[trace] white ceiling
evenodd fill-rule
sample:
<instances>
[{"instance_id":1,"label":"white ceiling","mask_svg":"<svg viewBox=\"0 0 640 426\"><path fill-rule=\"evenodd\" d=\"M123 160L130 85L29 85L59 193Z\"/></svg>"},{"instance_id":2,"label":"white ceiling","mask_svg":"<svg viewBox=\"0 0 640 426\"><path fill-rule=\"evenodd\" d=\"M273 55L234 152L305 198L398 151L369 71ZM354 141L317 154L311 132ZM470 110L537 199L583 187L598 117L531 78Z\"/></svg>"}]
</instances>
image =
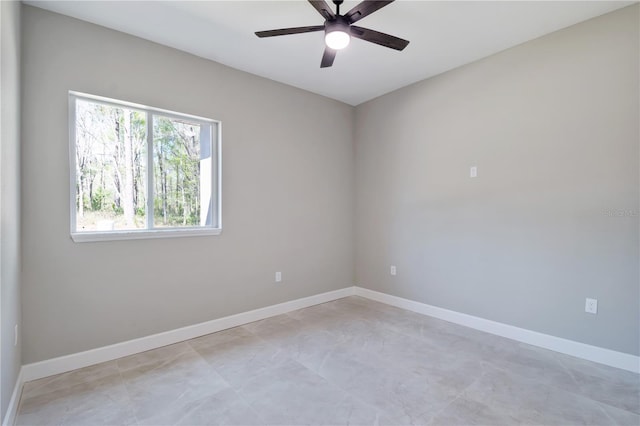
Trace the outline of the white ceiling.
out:
<instances>
[{"instance_id":1,"label":"white ceiling","mask_svg":"<svg viewBox=\"0 0 640 426\"><path fill-rule=\"evenodd\" d=\"M323 17L306 1L234 1L29 1L25 3L111 28L216 61L229 66L355 105L415 82L435 75L565 27L634 3L629 1L419 1L398 0L358 22L362 26L411 40L405 51L399 52L356 39L344 50L339 52L332 68L319 69L324 46L323 32L259 39L252 33L261 30L323 24ZM348 0L340 7L343 14L359 1Z\"/></svg>"}]
</instances>

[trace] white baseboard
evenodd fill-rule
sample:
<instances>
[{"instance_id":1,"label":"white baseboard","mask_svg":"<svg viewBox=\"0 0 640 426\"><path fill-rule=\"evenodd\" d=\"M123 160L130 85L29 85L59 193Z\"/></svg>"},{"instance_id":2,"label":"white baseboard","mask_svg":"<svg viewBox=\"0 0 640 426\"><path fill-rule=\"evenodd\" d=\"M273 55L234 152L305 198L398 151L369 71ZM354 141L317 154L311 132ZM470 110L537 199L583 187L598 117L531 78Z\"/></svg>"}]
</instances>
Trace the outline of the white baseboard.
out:
<instances>
[{"instance_id":1,"label":"white baseboard","mask_svg":"<svg viewBox=\"0 0 640 426\"><path fill-rule=\"evenodd\" d=\"M124 342L22 366L7 413L2 425L11 425L15 416L23 383L29 381L116 359L234 327L311 306L355 295L444 320L514 340L629 371L640 373L640 357L569 340L477 317L394 296L360 287L349 287L290 301L197 324Z\"/></svg>"},{"instance_id":2,"label":"white baseboard","mask_svg":"<svg viewBox=\"0 0 640 426\"><path fill-rule=\"evenodd\" d=\"M501 323L402 298L360 287L355 287L355 295L447 321L485 332L583 359L626 370L636 373L640 373L640 357L629 354L590 345Z\"/></svg>"},{"instance_id":3,"label":"white baseboard","mask_svg":"<svg viewBox=\"0 0 640 426\"><path fill-rule=\"evenodd\" d=\"M21 370L23 383L29 381L116 359L212 333L311 306L335 300L353 295L355 291L354 287L345 288L249 311L169 331L111 345L34 363L24 365Z\"/></svg>"},{"instance_id":4,"label":"white baseboard","mask_svg":"<svg viewBox=\"0 0 640 426\"><path fill-rule=\"evenodd\" d=\"M20 399L22 391L22 387L24 382L23 375L23 368L21 368L19 372L9 404L5 415L2 422L2 426L10 426L14 425Z\"/></svg>"}]
</instances>

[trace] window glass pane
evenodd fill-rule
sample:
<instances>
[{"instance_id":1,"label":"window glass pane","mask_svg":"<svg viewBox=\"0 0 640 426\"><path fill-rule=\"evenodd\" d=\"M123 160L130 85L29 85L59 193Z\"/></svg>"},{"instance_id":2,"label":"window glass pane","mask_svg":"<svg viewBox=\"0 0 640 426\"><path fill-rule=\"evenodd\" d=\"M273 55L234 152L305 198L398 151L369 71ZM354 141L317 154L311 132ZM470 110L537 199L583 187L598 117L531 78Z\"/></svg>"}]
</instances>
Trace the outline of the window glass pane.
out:
<instances>
[{"instance_id":1,"label":"window glass pane","mask_svg":"<svg viewBox=\"0 0 640 426\"><path fill-rule=\"evenodd\" d=\"M195 123L187 120L153 115L153 145L154 219L154 227L192 227L207 226L211 224L209 212L211 171L202 160L203 153L210 157L210 138L201 135L210 133L210 125Z\"/></svg>"},{"instance_id":2,"label":"window glass pane","mask_svg":"<svg viewBox=\"0 0 640 426\"><path fill-rule=\"evenodd\" d=\"M110 106L77 98L76 103L75 145L76 163L76 232L89 231L131 230L146 228L146 113L121 107Z\"/></svg>"}]
</instances>

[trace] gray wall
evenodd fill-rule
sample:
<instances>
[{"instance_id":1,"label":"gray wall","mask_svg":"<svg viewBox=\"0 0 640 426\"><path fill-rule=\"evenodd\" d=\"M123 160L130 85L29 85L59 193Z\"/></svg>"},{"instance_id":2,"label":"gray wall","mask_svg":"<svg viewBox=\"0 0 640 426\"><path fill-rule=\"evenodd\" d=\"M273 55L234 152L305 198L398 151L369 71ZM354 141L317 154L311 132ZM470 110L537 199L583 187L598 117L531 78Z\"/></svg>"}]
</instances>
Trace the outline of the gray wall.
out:
<instances>
[{"instance_id":1,"label":"gray wall","mask_svg":"<svg viewBox=\"0 0 640 426\"><path fill-rule=\"evenodd\" d=\"M23 246L24 364L60 356L347 286L355 281L362 286L454 310L632 354L638 354L639 160L638 6L633 6L533 41L377 99L355 108L248 74L124 34L31 7L23 7ZM73 244L69 236L67 90L81 91L218 119L223 122L223 234L215 237ZM584 313L584 297L598 297L600 311L595 317ZM632 211L636 216L610 217L605 211ZM284 283L272 283L275 270L283 271ZM467 177L471 164L479 167L478 179ZM392 279L387 268L398 265L398 275ZM329 137L325 137L325 122L334 126Z\"/></svg>"},{"instance_id":2,"label":"gray wall","mask_svg":"<svg viewBox=\"0 0 640 426\"><path fill-rule=\"evenodd\" d=\"M0 37L1 41L0 56L0 83L1 103L0 132L0 249L0 307L1 319L0 341L1 351L0 355L1 401L0 418L4 418L21 365L20 342L14 347L14 326L17 324L21 330L20 295L20 135L20 21L21 6L19 2L1 1L0 6Z\"/></svg>"},{"instance_id":3,"label":"gray wall","mask_svg":"<svg viewBox=\"0 0 640 426\"><path fill-rule=\"evenodd\" d=\"M639 355L639 56L638 5L632 6L565 29L371 101L356 108L356 277L357 285L457 311L631 354ZM598 315L584 313L585 296L599 299ZM611 209L630 211L632 215L611 218L604 213ZM469 166L477 165L479 178L469 179ZM397 277L389 276L390 264L397 265Z\"/></svg>"},{"instance_id":4,"label":"gray wall","mask_svg":"<svg viewBox=\"0 0 640 426\"><path fill-rule=\"evenodd\" d=\"M353 107L242 72L144 40L25 5L23 11L23 247L24 364L148 335L354 284L353 212L354 158L352 142ZM75 90L221 120L223 124L223 231L221 236L73 244L69 234L69 180L67 110L67 90ZM283 271L283 283L274 283L274 271Z\"/></svg>"}]
</instances>

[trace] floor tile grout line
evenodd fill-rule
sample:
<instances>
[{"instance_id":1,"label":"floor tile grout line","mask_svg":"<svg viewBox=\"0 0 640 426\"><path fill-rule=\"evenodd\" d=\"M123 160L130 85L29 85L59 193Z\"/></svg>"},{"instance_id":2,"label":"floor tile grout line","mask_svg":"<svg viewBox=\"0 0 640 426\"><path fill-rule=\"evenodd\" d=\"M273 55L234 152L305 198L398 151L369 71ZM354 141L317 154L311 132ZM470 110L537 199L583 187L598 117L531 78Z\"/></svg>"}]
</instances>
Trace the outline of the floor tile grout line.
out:
<instances>
[{"instance_id":1,"label":"floor tile grout line","mask_svg":"<svg viewBox=\"0 0 640 426\"><path fill-rule=\"evenodd\" d=\"M140 420L137 415L135 408L128 386L126 385L126 381L123 375L122 376L122 371L118 364L117 365L117 360L113 360L116 362L116 367L118 371L119 376L126 394L128 402L130 406L135 422L136 426L140 424Z\"/></svg>"},{"instance_id":2,"label":"floor tile grout line","mask_svg":"<svg viewBox=\"0 0 640 426\"><path fill-rule=\"evenodd\" d=\"M567 392L592 402L598 405L603 405L637 415L640 415L640 412L636 413L617 406L614 406L609 404L592 398L584 394L567 389L564 389L554 384L545 384L541 382L539 383L545 385L550 386L559 391ZM577 386L577 382L574 376L554 351L544 349L544 351L550 351L555 362L557 362L567 372ZM490 359L486 361L496 368L502 371L507 371L499 365L493 362ZM522 378L529 379L526 375L519 373L518 370L512 371L508 370L509 373L514 373ZM397 329L395 331L410 337L416 337L420 338L423 336L412 336ZM527 348L533 346L525 343L517 342L524 347ZM397 308L398 310L406 311L405 309ZM611 417L608 414L607 417ZM445 333L450 334L445 331Z\"/></svg>"},{"instance_id":3,"label":"floor tile grout line","mask_svg":"<svg viewBox=\"0 0 640 426\"><path fill-rule=\"evenodd\" d=\"M299 362L298 360L291 358L291 361L297 364L312 374L316 375L335 388L340 390L349 396L353 398L362 404L374 410L377 415L383 413L390 417L389 413L372 406L367 402L361 399L347 390L343 388L338 384L323 376L318 372L314 371L305 365ZM255 336L264 341L271 346L280 350L284 350L281 346L277 346L251 331L252 330L247 330Z\"/></svg>"},{"instance_id":4,"label":"floor tile grout line","mask_svg":"<svg viewBox=\"0 0 640 426\"><path fill-rule=\"evenodd\" d=\"M401 335L405 337L413 338L418 337L423 341L427 343L431 343L425 339L418 336L413 336L396 329L392 327L387 326L376 321L372 321L367 318L358 318L358 319L369 323L375 326L381 326L382 329ZM335 307L335 301L331 301L325 303L329 308L338 311ZM401 365L396 367L405 372L411 372L410 369ZM373 368L378 368L378 366L371 363L365 362L365 366L366 365ZM407 311L401 308L395 308L401 311ZM433 348L439 350L444 350L444 348ZM364 306L365 309L369 309L368 307ZM490 364L496 368L492 363ZM328 381L329 379L324 378ZM410 310L406 312L411 312ZM383 311L379 313L384 313ZM482 376L480 375L478 379ZM370 309L375 310L373 308ZM527 377L521 376L525 378ZM451 335L457 337L457 336ZM357 297L359 296L354 296ZM289 314L284 314L287 315ZM334 334L336 333L331 333ZM347 342L342 342L345 343ZM466 389L469 387L465 388Z\"/></svg>"},{"instance_id":5,"label":"floor tile grout line","mask_svg":"<svg viewBox=\"0 0 640 426\"><path fill-rule=\"evenodd\" d=\"M427 425L431 424L431 423L436 416L444 411L456 401L462 397L466 392L470 388L481 380L486 374L486 370L483 369L482 373L468 385L463 388L456 396L443 407L435 413L431 417L427 423Z\"/></svg>"},{"instance_id":6,"label":"floor tile grout line","mask_svg":"<svg viewBox=\"0 0 640 426\"><path fill-rule=\"evenodd\" d=\"M602 404L597 404L598 408L605 416L606 417L611 420L611 424L613 425L616 424L615 420L601 405Z\"/></svg>"},{"instance_id":7,"label":"floor tile grout line","mask_svg":"<svg viewBox=\"0 0 640 426\"><path fill-rule=\"evenodd\" d=\"M170 345L162 346L166 347L185 343L189 349L188 351L180 352L176 354L170 354L169 359L163 358L159 364L160 364L145 372L146 375L151 371L155 371L162 366L166 366L169 361L174 361L183 355L188 354L191 352L211 370L211 372L216 374L220 380L224 382L229 389L231 389L231 387L226 380L218 374L202 356L191 346L190 339L188 340ZM153 416L141 419L136 411L127 382L123 375L122 376L123 371L129 371L141 367L141 366L124 370L120 366L116 364L120 375L122 379L124 387L131 405L137 425L153 417ZM155 359L148 363L154 363ZM126 356L119 359L127 358ZM133 357L139 354L134 354Z\"/></svg>"},{"instance_id":8,"label":"floor tile grout line","mask_svg":"<svg viewBox=\"0 0 640 426\"><path fill-rule=\"evenodd\" d=\"M347 389L343 387L338 383L336 383L329 378L321 374L320 371L314 371L309 368L304 366L309 370L315 374L323 379L334 387L339 389L359 402L367 407L370 407L376 414L376 418L380 418L380 414L383 414L390 418L395 416L390 413L384 410L371 405L370 403L362 399L357 395L353 393ZM326 360L327 355L326 354L321 365L322 366ZM370 367L375 368L377 367L367 364Z\"/></svg>"},{"instance_id":9,"label":"floor tile grout line","mask_svg":"<svg viewBox=\"0 0 640 426\"><path fill-rule=\"evenodd\" d=\"M524 357L519 360L513 360L509 352L503 352L510 358L504 358L505 363L497 363L490 359L485 359L486 354L477 352L478 356L473 358L478 360L483 367L481 374L455 394L450 401L446 402L445 406L440 408L430 417L429 422L465 395L471 387L488 374L489 370L499 371L513 376L531 383L546 387L562 393L566 395L571 395L583 403L587 403L592 406L595 405L593 414L597 413L614 422L619 415L618 412L623 412L638 418L639 413L625 409L620 406L615 406L592 398L585 394L561 387L562 383L547 383L548 380L540 380L539 378L519 372L517 368L509 368L510 365L517 366L521 363L537 359L542 363L540 368L550 368L555 372L557 367L554 368L554 365L561 367L559 371L567 373L573 382L577 384L578 380L569 367L573 366L551 350L551 357L546 356L545 351L537 358L537 352L530 353L518 350L513 352L513 356ZM394 323L394 317L384 318L377 320L376 314L382 315L385 313L358 303L354 313L347 318L339 318L339 322L347 321L352 319L363 323L366 331L368 326L378 330L382 330L385 333L390 332L396 335L415 340L420 344L426 344L428 348L440 351L446 351L446 347L435 347L432 341L427 338L421 333L416 335L409 333L410 329L403 330L401 322ZM321 373L322 367L315 371L315 363L312 363L313 368L309 367L304 363L288 355L286 346L278 344L278 340L270 340L243 326L236 327L241 328L251 336L267 347L274 349L279 353L283 352L287 360L297 365L312 375L320 378L325 382L335 388L367 407L374 410L377 415L376 420L377 422L381 414L392 417L387 411L378 409L342 386ZM252 413L256 415L256 418L263 420L263 416L261 416L239 391L238 392L205 357L196 348L193 343L198 337L173 344L176 345L186 343L186 350L179 353L170 353L169 360L162 358L156 360L157 364L149 371L154 371L169 364L185 354L195 353L194 358L202 362L226 385L225 389L229 389L249 407ZM129 387L123 373L130 370L125 370L120 367L119 361L127 356L113 361L117 372L117 377L125 392L126 402L132 410L131 414L136 423L141 423L137 415ZM294 338L305 334L305 330L310 329L312 334L323 330L310 327L309 321L304 319L304 313L302 318L297 318L290 313L286 313L282 315L295 322L295 326L291 330L291 334ZM349 344L349 339L344 338L346 334L349 334L350 329L331 329L325 331L336 338L336 346L332 346L331 352L336 351L342 344ZM336 301L332 301L320 305L326 305L329 310L334 312L349 311L349 305L343 306L336 306ZM20 396L16 413L16 424L20 415L24 400L24 387ZM471 343L475 343L475 337L471 338L466 338L453 333L449 333L446 329L437 331L446 333L452 337L470 341ZM63 387L64 390L70 387L79 386L85 383L87 378L81 373L79 376L72 376L76 380L82 380L77 384ZM589 369L584 373L595 379L599 378L598 370ZM375 363L365 362L369 359L365 356L360 362L369 367L377 368L380 366ZM411 373L412 369L401 364L395 368L399 371ZM357 347L353 348L359 352L366 353L371 352L371 347L364 349ZM489 346L495 349L500 349L501 353L506 348L490 343ZM347 353L347 359L359 359L359 355ZM222 344L235 341L241 337L239 336L227 341L222 341L217 344ZM376 338L376 334L368 335L365 330L366 339ZM611 375L611 379L615 382L618 378L622 380L620 376ZM401 315L404 312L412 312L400 308L396 308ZM518 345L525 349L530 345L518 343ZM392 371L391 365L384 364L387 370ZM458 347L456 351L461 354L465 352ZM547 398L551 398L553 392L545 394ZM325 354L321 367L326 361L327 354ZM89 380L89 383L94 381L100 380L100 378L94 378L94 380ZM380 358L381 361L391 361L386 358ZM36 389L50 385L45 383ZM372 316L367 318L367 312L371 312ZM74 372L69 372L57 376L63 376ZM310 308L306 308L293 312L303 311ZM313 315L310 318L312 322L315 317ZM46 393L57 391L54 389ZM66 417L66 421L73 420ZM533 365L538 368L537 362ZM267 321L271 318L263 320L261 321ZM508 341L513 344L517 342ZM606 377L605 372L601 374ZM138 353L131 356L138 356ZM460 326L462 329L467 327ZM576 364L578 368L581 365ZM574 371L580 371L579 368ZM549 378L555 378L551 376Z\"/></svg>"},{"instance_id":10,"label":"floor tile grout line","mask_svg":"<svg viewBox=\"0 0 640 426\"><path fill-rule=\"evenodd\" d=\"M540 382L543 385L552 387L559 391L567 392L580 397L591 401L597 404L601 404L633 414L640 415L640 413L635 413L620 407L614 406L598 400L593 399L586 395L566 389L561 388L554 384L547 384ZM522 378L531 380L531 378L516 371L506 370L501 366L493 362L490 359L485 361L502 371L507 371L515 374ZM386 328L408 337L413 338L419 338L424 341L427 341L421 337L423 336L413 336L395 328L392 326L386 326L383 323L381 327ZM545 349L545 351L550 351L554 357L554 361L559 362L563 369L568 370L568 368L557 359L555 352ZM532 346L525 343L513 341L514 343L518 343L526 348ZM408 311L402 308L395 308L402 311L412 312L413 311ZM460 327L467 328L453 323L452 324ZM575 380L573 375L569 373L571 378ZM426 314L425 317L429 318ZM444 331L446 333L451 335L451 334ZM327 303L333 303L332 301Z\"/></svg>"},{"instance_id":11,"label":"floor tile grout line","mask_svg":"<svg viewBox=\"0 0 640 426\"><path fill-rule=\"evenodd\" d=\"M384 410L371 405L370 403L362 399L357 395L353 394L352 392L336 383L324 376L319 372L313 372L318 376L334 387L340 390L360 403L367 407L371 408L376 414L376 418L379 418L379 414L383 414L390 418L394 417L392 414ZM307 368L308 370L313 371Z\"/></svg>"},{"instance_id":12,"label":"floor tile grout line","mask_svg":"<svg viewBox=\"0 0 640 426\"><path fill-rule=\"evenodd\" d=\"M297 360L289 357L289 360L305 370L309 373L320 378L333 387L342 391L347 395L357 400L362 403L368 407L372 407L369 404L357 398L352 394L318 373L309 368ZM276 345L251 331L252 330L247 330L256 337L270 346L276 349L281 350L285 350L280 346ZM253 409L252 405L248 403L240 393L236 391L245 402ZM261 375L267 374L267 372L262 373ZM291 318L299 322L296 318ZM258 417L262 419L262 417L258 415ZM289 315L287 313L283 315Z\"/></svg>"},{"instance_id":13,"label":"floor tile grout line","mask_svg":"<svg viewBox=\"0 0 640 426\"><path fill-rule=\"evenodd\" d=\"M262 422L263 425L268 425L269 423L265 421L264 417L260 415L249 401L247 401L240 391L230 384L229 385L231 389L249 408ZM282 348L277 346L256 334L252 331L244 327L247 324L240 326L236 328L241 328L246 331L259 340L265 344L275 349L282 350ZM258 377L264 375L268 373L268 370L258 375L253 377ZM299 364L296 360L290 358L290 360ZM235 338L230 341L237 340L239 338ZM253 323L258 322L265 320L260 320ZM215 344L212 346L216 346L219 344ZM219 376L221 374L218 372Z\"/></svg>"},{"instance_id":14,"label":"floor tile grout line","mask_svg":"<svg viewBox=\"0 0 640 426\"><path fill-rule=\"evenodd\" d=\"M612 405L602 401L594 399L584 394L560 387L554 384L548 384L520 373L516 370L507 368L497 364L494 364L491 360L487 360L488 363L494 368L505 373L512 374L526 380L534 382L542 386L548 387L560 392L572 394L577 397L591 402L595 405L604 405L622 411L640 416L640 412L636 413L617 406Z\"/></svg>"}]
</instances>

